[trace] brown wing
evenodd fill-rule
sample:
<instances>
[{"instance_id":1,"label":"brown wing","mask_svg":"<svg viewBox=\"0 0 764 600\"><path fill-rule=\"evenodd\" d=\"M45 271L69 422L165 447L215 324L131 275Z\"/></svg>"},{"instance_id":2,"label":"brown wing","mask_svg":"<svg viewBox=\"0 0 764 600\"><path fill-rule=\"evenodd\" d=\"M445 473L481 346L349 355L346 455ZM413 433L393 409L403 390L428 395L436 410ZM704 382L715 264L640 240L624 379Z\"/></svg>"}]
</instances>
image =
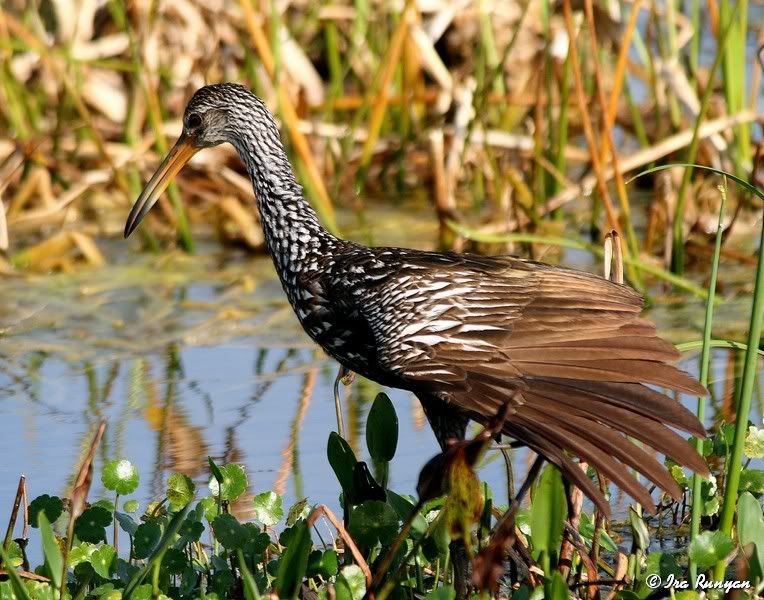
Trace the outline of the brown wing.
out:
<instances>
[{"instance_id":1,"label":"brown wing","mask_svg":"<svg viewBox=\"0 0 764 600\"><path fill-rule=\"evenodd\" d=\"M635 291L592 275L504 257L490 258L458 255L445 265L441 259L426 269L402 265L394 286L382 285L368 309L368 319L378 344L380 364L409 383L412 389L427 391L479 418L496 414L507 401L514 405L504 432L539 452L562 468L567 476L605 509L606 503L592 483L570 459L569 454L586 461L644 505L653 506L649 494L628 471L631 467L676 497L682 492L660 462L626 438L630 436L698 472L707 473L707 466L687 442L668 427L675 427L702 437L706 433L696 417L676 400L647 387L645 383L700 396L708 392L691 377L671 364L680 357L674 346L659 338L653 325L639 316L643 302Z\"/></svg>"}]
</instances>

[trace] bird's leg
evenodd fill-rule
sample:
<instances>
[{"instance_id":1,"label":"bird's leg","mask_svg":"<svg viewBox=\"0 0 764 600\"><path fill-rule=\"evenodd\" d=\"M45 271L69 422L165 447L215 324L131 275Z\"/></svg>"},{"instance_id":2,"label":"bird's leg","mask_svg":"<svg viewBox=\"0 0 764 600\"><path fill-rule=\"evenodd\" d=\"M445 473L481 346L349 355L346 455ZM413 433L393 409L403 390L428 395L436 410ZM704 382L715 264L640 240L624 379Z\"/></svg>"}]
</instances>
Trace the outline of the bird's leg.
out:
<instances>
[{"instance_id":1,"label":"bird's leg","mask_svg":"<svg viewBox=\"0 0 764 600\"><path fill-rule=\"evenodd\" d=\"M350 385L354 379L354 373L342 365L340 365L334 384L334 393L336 416L339 436L345 439L345 432L342 408L342 402L340 392L340 385L341 383L346 386Z\"/></svg>"}]
</instances>

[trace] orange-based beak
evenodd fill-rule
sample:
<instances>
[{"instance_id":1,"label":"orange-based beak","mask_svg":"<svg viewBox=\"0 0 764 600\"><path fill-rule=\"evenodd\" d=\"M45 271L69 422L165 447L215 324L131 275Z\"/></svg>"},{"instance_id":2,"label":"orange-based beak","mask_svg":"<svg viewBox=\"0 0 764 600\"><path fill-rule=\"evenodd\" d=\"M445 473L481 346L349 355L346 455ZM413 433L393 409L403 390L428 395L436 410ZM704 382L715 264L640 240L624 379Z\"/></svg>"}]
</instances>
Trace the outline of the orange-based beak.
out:
<instances>
[{"instance_id":1,"label":"orange-based beak","mask_svg":"<svg viewBox=\"0 0 764 600\"><path fill-rule=\"evenodd\" d=\"M199 149L193 145L192 138L182 133L178 140L147 184L133 206L128 216L125 227L124 234L126 238L130 235L157 201L159 197L169 184L172 179L183 167Z\"/></svg>"}]
</instances>

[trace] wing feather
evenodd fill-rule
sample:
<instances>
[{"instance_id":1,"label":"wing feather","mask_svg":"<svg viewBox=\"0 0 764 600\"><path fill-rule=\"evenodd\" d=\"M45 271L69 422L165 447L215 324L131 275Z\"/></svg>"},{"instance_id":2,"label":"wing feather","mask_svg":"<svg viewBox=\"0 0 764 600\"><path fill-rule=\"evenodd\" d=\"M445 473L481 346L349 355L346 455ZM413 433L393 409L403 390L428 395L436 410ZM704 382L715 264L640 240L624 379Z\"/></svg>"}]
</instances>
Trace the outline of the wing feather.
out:
<instances>
[{"instance_id":1,"label":"wing feather","mask_svg":"<svg viewBox=\"0 0 764 600\"><path fill-rule=\"evenodd\" d=\"M365 310L376 341L380 365L402 380L414 391L436 396L479 420L493 415L508 401L514 407L504 431L559 465L570 479L598 503L602 501L599 492L565 453L590 462L612 481L642 503L650 505L649 494L628 471L631 467L671 494L679 493L677 486L659 462L625 438L630 435L700 473L708 472L704 462L670 426L701 436L705 433L701 423L677 401L646 386L654 385L699 396L708 393L696 380L671 364L680 356L672 345L658 337L654 325L641 318L642 299L634 290L592 275L512 258L453 255L448 262L440 254L429 268L408 272L404 261L398 276L379 286Z\"/></svg>"}]
</instances>

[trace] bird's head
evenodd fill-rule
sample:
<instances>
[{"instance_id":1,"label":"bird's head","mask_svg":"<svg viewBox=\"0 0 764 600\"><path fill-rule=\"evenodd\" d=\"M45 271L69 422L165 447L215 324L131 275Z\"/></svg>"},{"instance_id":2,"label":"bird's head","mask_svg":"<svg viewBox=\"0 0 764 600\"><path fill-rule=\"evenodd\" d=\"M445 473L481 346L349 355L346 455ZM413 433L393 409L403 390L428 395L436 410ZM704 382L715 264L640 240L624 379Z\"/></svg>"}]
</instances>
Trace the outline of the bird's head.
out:
<instances>
[{"instance_id":1,"label":"bird's head","mask_svg":"<svg viewBox=\"0 0 764 600\"><path fill-rule=\"evenodd\" d=\"M199 150L228 142L236 145L244 131L253 131L261 137L263 132L268 139L278 135L273 119L263 102L244 86L232 82L201 87L189 101L184 112L182 133L175 144L146 185L130 211L125 228L125 237L129 236L149 211L173 178ZM253 128L253 123L260 126Z\"/></svg>"}]
</instances>

